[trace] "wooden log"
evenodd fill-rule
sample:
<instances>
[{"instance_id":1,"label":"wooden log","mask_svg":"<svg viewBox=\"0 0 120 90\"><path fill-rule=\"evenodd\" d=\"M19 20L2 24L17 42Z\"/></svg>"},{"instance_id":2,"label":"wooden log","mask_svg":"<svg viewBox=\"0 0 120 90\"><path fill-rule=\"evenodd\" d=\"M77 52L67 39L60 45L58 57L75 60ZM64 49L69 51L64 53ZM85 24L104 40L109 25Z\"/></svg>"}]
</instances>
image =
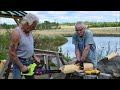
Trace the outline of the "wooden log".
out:
<instances>
[{"instance_id":1,"label":"wooden log","mask_svg":"<svg viewBox=\"0 0 120 90\"><path fill-rule=\"evenodd\" d=\"M113 79L113 77L116 78L120 78L120 56L117 56L115 57L110 60L106 60L104 59L99 61L98 64L98 71L99 69L101 73L111 74Z\"/></svg>"},{"instance_id":2,"label":"wooden log","mask_svg":"<svg viewBox=\"0 0 120 90\"><path fill-rule=\"evenodd\" d=\"M74 64L70 64L68 65L64 65L60 67L60 69L63 73L67 74L68 73L72 73L78 70L78 71L81 70L79 65ZM84 63L84 70L92 70L93 68L93 64L91 63Z\"/></svg>"}]
</instances>

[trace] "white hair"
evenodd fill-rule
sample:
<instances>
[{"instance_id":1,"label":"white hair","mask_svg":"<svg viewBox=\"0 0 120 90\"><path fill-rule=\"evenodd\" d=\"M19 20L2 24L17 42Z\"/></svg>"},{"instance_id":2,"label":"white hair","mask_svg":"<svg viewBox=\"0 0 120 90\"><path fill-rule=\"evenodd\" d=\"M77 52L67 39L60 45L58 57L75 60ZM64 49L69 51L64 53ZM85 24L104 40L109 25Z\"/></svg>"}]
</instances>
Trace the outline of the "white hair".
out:
<instances>
[{"instance_id":1,"label":"white hair","mask_svg":"<svg viewBox=\"0 0 120 90\"><path fill-rule=\"evenodd\" d=\"M35 21L37 21L38 24L39 22L39 21L38 17L33 14L29 13L25 16L24 16L21 22L21 24L25 24L27 22L30 24L28 25L33 25L31 24Z\"/></svg>"},{"instance_id":2,"label":"white hair","mask_svg":"<svg viewBox=\"0 0 120 90\"><path fill-rule=\"evenodd\" d=\"M86 26L80 21L78 21L77 23L76 21L75 28L80 27L82 28L83 26L85 29Z\"/></svg>"}]
</instances>

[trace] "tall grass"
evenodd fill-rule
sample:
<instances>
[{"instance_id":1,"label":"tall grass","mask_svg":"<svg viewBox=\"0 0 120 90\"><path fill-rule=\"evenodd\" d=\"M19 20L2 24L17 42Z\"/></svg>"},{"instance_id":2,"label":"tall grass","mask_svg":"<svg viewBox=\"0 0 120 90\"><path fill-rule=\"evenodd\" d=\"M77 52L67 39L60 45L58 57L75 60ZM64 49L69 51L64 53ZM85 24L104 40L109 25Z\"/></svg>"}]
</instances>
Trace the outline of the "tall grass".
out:
<instances>
[{"instance_id":1,"label":"tall grass","mask_svg":"<svg viewBox=\"0 0 120 90\"><path fill-rule=\"evenodd\" d=\"M119 52L120 52L119 49L120 51L120 45L118 48L118 44L117 42L114 48L111 48L110 42L108 42L107 47L101 46L99 49L97 46L97 59L100 60L102 59L113 52ZM119 54L120 54L120 53L117 53Z\"/></svg>"},{"instance_id":2,"label":"tall grass","mask_svg":"<svg viewBox=\"0 0 120 90\"><path fill-rule=\"evenodd\" d=\"M9 41L10 33L9 32L5 32L5 33L0 34L0 60L6 59L6 58L8 54L8 49Z\"/></svg>"},{"instance_id":3,"label":"tall grass","mask_svg":"<svg viewBox=\"0 0 120 90\"><path fill-rule=\"evenodd\" d=\"M75 31L74 26L64 26L62 27L60 28L62 29L58 29L54 30L56 29L46 30L38 30L34 31L34 33L38 33L44 35L48 35L59 34L65 36L72 36L73 32ZM89 30L91 30L93 32L94 36L120 36L120 27L117 27L117 30L116 27L104 27L102 28L89 28Z\"/></svg>"},{"instance_id":4,"label":"tall grass","mask_svg":"<svg viewBox=\"0 0 120 90\"><path fill-rule=\"evenodd\" d=\"M58 47L67 42L67 39L61 35L46 35L34 34L35 48L46 50L58 51Z\"/></svg>"}]
</instances>

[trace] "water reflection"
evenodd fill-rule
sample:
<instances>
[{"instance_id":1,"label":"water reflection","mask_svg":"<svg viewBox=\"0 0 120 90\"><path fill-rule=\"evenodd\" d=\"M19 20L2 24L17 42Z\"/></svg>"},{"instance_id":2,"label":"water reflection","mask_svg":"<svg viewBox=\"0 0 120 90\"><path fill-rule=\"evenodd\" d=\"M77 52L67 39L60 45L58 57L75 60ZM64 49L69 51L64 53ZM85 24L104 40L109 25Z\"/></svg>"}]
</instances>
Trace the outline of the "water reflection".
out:
<instances>
[{"instance_id":1,"label":"water reflection","mask_svg":"<svg viewBox=\"0 0 120 90\"><path fill-rule=\"evenodd\" d=\"M98 55L102 54L102 57L107 56L105 55L109 54L114 51L118 51L119 48L120 50L120 37L94 37L95 42L96 44ZM68 40L69 41L65 44L61 46L62 50L62 53L67 56L67 54L68 54L70 58L76 57L75 56L74 48L75 50L75 48L73 44L72 43L72 37L66 37Z\"/></svg>"}]
</instances>

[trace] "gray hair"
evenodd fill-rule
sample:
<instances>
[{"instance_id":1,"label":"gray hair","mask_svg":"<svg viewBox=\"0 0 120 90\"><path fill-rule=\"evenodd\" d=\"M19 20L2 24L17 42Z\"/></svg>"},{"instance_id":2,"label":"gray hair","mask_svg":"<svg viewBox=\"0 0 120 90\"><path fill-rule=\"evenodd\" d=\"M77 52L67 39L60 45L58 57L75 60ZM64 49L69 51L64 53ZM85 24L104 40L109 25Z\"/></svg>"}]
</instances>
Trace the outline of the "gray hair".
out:
<instances>
[{"instance_id":1,"label":"gray hair","mask_svg":"<svg viewBox=\"0 0 120 90\"><path fill-rule=\"evenodd\" d=\"M79 21L75 23L75 28L79 27L83 27L86 28L86 26L80 21Z\"/></svg>"},{"instance_id":2,"label":"gray hair","mask_svg":"<svg viewBox=\"0 0 120 90\"><path fill-rule=\"evenodd\" d=\"M28 25L32 25L32 24L35 20L38 24L39 22L39 18L33 14L29 13L25 16L24 16L21 22L21 24L25 24L27 22L30 24Z\"/></svg>"}]
</instances>

